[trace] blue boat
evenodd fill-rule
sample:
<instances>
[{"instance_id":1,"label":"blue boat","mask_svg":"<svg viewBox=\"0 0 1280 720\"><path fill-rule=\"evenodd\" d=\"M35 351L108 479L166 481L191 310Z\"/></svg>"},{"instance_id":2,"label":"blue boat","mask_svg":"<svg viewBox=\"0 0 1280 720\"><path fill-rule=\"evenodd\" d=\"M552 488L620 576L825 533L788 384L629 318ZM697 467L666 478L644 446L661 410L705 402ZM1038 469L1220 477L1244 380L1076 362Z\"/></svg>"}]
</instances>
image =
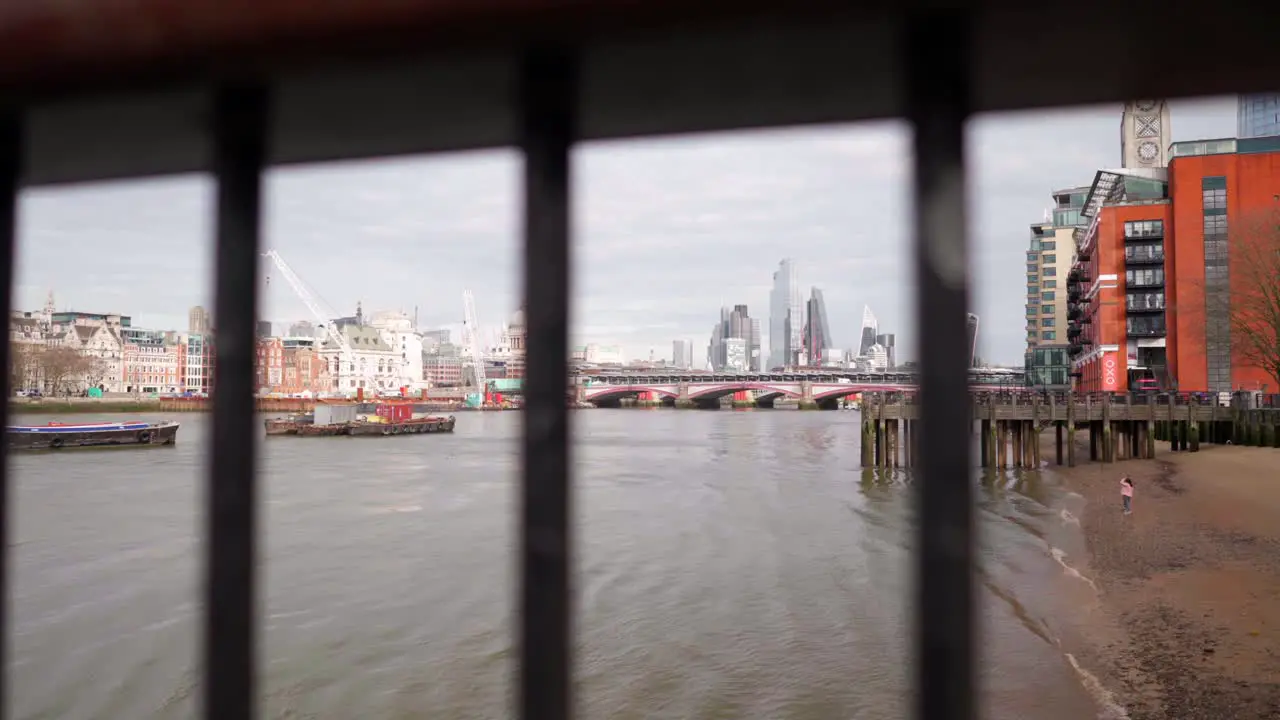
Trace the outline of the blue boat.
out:
<instances>
[{"instance_id":1,"label":"blue boat","mask_svg":"<svg viewBox=\"0 0 1280 720\"><path fill-rule=\"evenodd\" d=\"M173 422L155 423L135 421L66 424L57 422L36 426L11 426L7 427L8 447L15 450L51 450L75 448L129 446L140 447L170 445L175 444L179 423Z\"/></svg>"}]
</instances>

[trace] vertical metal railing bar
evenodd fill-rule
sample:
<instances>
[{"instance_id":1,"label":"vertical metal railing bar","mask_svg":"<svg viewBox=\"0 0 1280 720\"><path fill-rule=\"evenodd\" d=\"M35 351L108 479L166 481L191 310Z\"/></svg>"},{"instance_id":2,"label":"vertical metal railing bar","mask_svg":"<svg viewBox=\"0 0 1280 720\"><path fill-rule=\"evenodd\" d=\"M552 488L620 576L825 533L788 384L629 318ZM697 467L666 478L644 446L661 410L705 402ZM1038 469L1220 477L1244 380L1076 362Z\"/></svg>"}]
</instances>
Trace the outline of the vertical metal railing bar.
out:
<instances>
[{"instance_id":1,"label":"vertical metal railing bar","mask_svg":"<svg viewBox=\"0 0 1280 720\"><path fill-rule=\"evenodd\" d=\"M570 430L567 395L571 279L570 246L570 171L577 92L577 57L559 49L535 49L523 55L519 71L520 140L524 154L524 285L528 339L523 424L520 541L521 545L518 692L519 717L525 720L565 720L572 716L572 526Z\"/></svg>"},{"instance_id":2,"label":"vertical metal railing bar","mask_svg":"<svg viewBox=\"0 0 1280 720\"><path fill-rule=\"evenodd\" d=\"M904 43L909 118L914 126L915 261L917 289L917 331L921 341L921 438L930 451L921 455L916 590L916 717L925 720L968 720L975 717L974 609L973 590L974 536L966 327L968 300L968 267L965 207L964 127L968 114L971 60L969 16L961 12L941 12L909 18Z\"/></svg>"},{"instance_id":3,"label":"vertical metal railing bar","mask_svg":"<svg viewBox=\"0 0 1280 720\"><path fill-rule=\"evenodd\" d=\"M217 372L207 491L204 653L204 717L214 720L246 720L256 715L256 667L255 588L257 516L254 407L254 333L257 314L261 194L269 95L260 87L232 87L216 91L213 109L213 163L216 181L216 261L214 333Z\"/></svg>"},{"instance_id":4,"label":"vertical metal railing bar","mask_svg":"<svg viewBox=\"0 0 1280 720\"><path fill-rule=\"evenodd\" d=\"M18 187L22 153L22 123L19 113L0 110L0 282L4 289L0 304L0 315L8 320L11 314L17 234ZM0 720L8 717L9 698L7 693L9 686L7 679L9 648L10 608L9 595L10 547L9 536L10 488L9 483L7 442L0 444L0 543L4 544L0 552ZM8 427L9 401L14 389L10 385L11 340L7 325L6 338L0 351L0 367L5 370L3 383L4 401L0 405L0 428Z\"/></svg>"}]
</instances>

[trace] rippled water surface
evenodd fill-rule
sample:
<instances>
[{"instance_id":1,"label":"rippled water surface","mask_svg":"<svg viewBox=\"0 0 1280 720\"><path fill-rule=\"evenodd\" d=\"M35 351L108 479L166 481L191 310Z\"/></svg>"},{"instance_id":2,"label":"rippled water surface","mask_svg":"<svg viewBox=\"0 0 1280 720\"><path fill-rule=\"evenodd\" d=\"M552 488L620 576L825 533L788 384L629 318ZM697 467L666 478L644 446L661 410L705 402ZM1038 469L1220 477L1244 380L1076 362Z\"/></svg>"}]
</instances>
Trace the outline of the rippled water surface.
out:
<instances>
[{"instance_id":1,"label":"rippled water surface","mask_svg":"<svg viewBox=\"0 0 1280 720\"><path fill-rule=\"evenodd\" d=\"M578 534L578 673L581 714L591 718L760 718L764 719L899 718L909 713L910 476L860 469L856 412L601 410L575 413ZM520 417L513 413L463 413L453 436L264 440L263 681L265 718L507 718L512 674L513 515ZM19 456L12 460L15 490L12 695L16 718L188 718L199 700L196 667L199 509L207 417L184 414L177 448ZM1081 549L1073 501L1045 473L984 478L981 486L983 682L985 716L1012 720L1097 718L1097 711L1058 643L1076 609L1093 601L1087 578L1070 572Z\"/></svg>"}]
</instances>

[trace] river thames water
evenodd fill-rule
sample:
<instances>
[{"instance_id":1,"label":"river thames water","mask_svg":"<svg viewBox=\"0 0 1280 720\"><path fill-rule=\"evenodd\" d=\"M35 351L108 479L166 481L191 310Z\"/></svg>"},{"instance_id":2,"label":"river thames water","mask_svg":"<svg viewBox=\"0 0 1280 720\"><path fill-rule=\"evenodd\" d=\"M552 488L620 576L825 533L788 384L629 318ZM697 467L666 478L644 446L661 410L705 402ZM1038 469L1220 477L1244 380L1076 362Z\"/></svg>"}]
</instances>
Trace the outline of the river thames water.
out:
<instances>
[{"instance_id":1,"label":"river thames water","mask_svg":"<svg viewBox=\"0 0 1280 720\"><path fill-rule=\"evenodd\" d=\"M574 413L579 532L577 677L580 715L589 718L889 719L909 715L912 488L909 475L860 469L856 412L596 410ZM511 702L514 516L520 422L518 413L460 413L455 434L383 438L264 438L262 716L270 718L507 718ZM10 461L14 484L12 710L17 718L190 718L197 712L198 530L208 416L184 414L176 448L20 455ZM1061 643L1094 591L1069 569L1084 547L1078 534L1079 498L1059 489L1047 470L980 479L983 715L1000 719L1075 720L1100 716Z\"/></svg>"}]
</instances>

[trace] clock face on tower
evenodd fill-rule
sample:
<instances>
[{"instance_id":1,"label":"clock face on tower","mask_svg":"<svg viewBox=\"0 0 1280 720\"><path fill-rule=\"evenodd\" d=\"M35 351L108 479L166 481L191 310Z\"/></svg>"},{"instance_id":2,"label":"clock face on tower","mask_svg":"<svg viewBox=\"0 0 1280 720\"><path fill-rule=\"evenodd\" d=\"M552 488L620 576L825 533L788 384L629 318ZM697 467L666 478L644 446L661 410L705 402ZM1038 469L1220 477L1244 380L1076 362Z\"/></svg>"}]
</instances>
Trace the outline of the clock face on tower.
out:
<instances>
[{"instance_id":1,"label":"clock face on tower","mask_svg":"<svg viewBox=\"0 0 1280 720\"><path fill-rule=\"evenodd\" d=\"M1159 153L1157 145L1153 142L1149 141L1144 141L1138 147L1138 155L1140 159L1146 162L1151 162L1155 160Z\"/></svg>"},{"instance_id":2,"label":"clock face on tower","mask_svg":"<svg viewBox=\"0 0 1280 720\"><path fill-rule=\"evenodd\" d=\"M1155 100L1138 100L1134 102L1136 107L1139 111L1148 112L1154 109L1157 103Z\"/></svg>"}]
</instances>

